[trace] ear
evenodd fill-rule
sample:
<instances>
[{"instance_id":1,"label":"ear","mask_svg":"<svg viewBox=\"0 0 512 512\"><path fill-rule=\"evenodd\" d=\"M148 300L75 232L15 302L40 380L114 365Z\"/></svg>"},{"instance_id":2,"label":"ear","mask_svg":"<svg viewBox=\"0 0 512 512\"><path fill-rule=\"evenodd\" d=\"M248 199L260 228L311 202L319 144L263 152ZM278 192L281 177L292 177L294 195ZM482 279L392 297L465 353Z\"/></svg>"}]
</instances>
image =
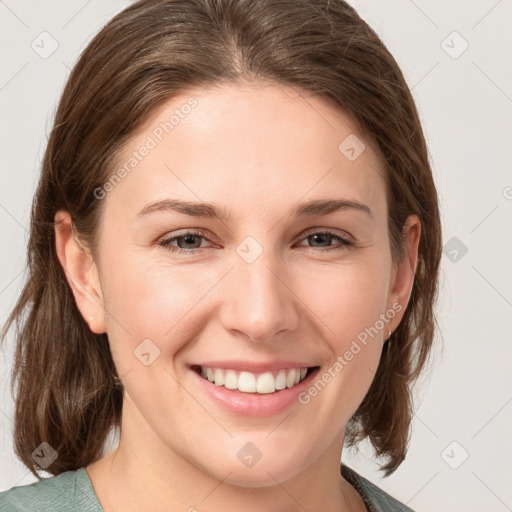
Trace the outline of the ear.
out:
<instances>
[{"instance_id":1,"label":"ear","mask_svg":"<svg viewBox=\"0 0 512 512\"><path fill-rule=\"evenodd\" d=\"M419 242L421 234L421 223L419 219L416 215L410 215L406 221L402 231L403 243L401 261L395 267L390 285L390 290L388 298L388 309L391 308L398 312L389 326L391 333L397 328L405 312L413 288L415 275L418 262L418 254ZM398 305L402 306L399 309Z\"/></svg>"},{"instance_id":2,"label":"ear","mask_svg":"<svg viewBox=\"0 0 512 512\"><path fill-rule=\"evenodd\" d=\"M55 214L54 221L57 256L62 266L78 307L84 319L89 325L92 332L99 334L106 332L104 304L97 267L89 250L83 247L74 231L71 216L67 211L60 210Z\"/></svg>"}]
</instances>

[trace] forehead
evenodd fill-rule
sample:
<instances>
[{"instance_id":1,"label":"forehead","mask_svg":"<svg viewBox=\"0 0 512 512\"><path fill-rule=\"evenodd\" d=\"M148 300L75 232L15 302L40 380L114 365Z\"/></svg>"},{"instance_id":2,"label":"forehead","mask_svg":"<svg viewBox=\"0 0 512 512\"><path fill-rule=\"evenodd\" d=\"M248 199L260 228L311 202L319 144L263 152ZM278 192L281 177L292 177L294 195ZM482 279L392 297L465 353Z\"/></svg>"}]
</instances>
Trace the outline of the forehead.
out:
<instances>
[{"instance_id":1,"label":"forehead","mask_svg":"<svg viewBox=\"0 0 512 512\"><path fill-rule=\"evenodd\" d=\"M350 117L322 98L281 85L224 85L207 89L193 89L172 98L154 112L133 135L119 157L114 173L122 169L122 178L108 195L108 202L130 211L138 211L149 201L177 197L184 200L213 202L223 205L225 214L240 207L240 214L254 214L255 210L264 212L307 199L340 195L345 198L375 203L382 202L384 186L384 172L382 163L370 140L360 133Z\"/></svg>"}]
</instances>

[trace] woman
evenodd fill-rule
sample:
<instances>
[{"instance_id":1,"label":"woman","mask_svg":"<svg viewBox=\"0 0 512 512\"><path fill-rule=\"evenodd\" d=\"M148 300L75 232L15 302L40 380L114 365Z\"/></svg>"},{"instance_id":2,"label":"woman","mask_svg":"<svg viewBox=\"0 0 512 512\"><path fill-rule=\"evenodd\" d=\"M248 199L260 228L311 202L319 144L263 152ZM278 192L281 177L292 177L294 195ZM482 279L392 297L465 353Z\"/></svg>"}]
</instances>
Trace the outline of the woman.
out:
<instances>
[{"instance_id":1,"label":"woman","mask_svg":"<svg viewBox=\"0 0 512 512\"><path fill-rule=\"evenodd\" d=\"M341 1L142 0L125 9L108 23L86 48L71 74L60 101L32 211L28 281L3 333L15 322L19 330L13 380L16 385L15 450L36 477L41 468L55 476L0 494L1 510L182 510L215 511L223 509L282 511L310 510L381 511L411 510L342 463L341 450L369 438L387 476L405 459L412 413L411 387L427 362L432 343L441 237L437 198L424 137L414 102L397 64L377 36L349 5ZM119 426L119 446L105 454L107 434Z\"/></svg>"}]
</instances>

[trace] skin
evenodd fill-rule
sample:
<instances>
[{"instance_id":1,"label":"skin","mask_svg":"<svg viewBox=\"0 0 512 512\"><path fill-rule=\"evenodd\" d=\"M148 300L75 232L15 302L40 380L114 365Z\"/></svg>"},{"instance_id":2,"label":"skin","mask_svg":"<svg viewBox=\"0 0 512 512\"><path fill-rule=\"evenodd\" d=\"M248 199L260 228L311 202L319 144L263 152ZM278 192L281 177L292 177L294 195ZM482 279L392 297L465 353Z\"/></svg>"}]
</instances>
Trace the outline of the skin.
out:
<instances>
[{"instance_id":1,"label":"skin","mask_svg":"<svg viewBox=\"0 0 512 512\"><path fill-rule=\"evenodd\" d=\"M392 260L388 233L384 170L378 151L357 130L349 117L319 98L279 85L222 85L177 96L153 114L133 136L120 162L141 146L154 128L192 95L199 103L104 199L96 259L76 241L67 211L55 214L57 251L82 315L94 333L107 332L114 360L125 389L120 446L86 468L105 512L120 510L193 510L213 512L229 509L248 511L366 511L359 494L338 473L346 424L365 396L377 368L384 340L399 324L412 291L421 226L417 217L410 216L404 228L405 249L400 265ZM371 326L395 304L403 308L306 406L297 402L282 413L266 417L246 417L222 410L203 391L188 365L211 359L266 361L276 359L309 361L324 373L364 330ZM137 219L136 214L148 203L167 198L218 203L231 213L229 220L192 217L172 211L161 211ZM289 214L297 203L313 199L351 199L369 206L371 214L350 207L324 216L296 218ZM201 228L208 234L180 246L201 249L193 254L174 253L156 243L188 229ZM133 351L147 337L160 349L160 355L147 367L134 356ZM356 134L367 148L352 162L337 147L349 134ZM249 265L235 250L250 235L264 249L260 256ZM250 469L240 462L236 453L249 441L259 449L263 457ZM307 238L328 228L354 242L346 247L337 239Z\"/></svg>"}]
</instances>

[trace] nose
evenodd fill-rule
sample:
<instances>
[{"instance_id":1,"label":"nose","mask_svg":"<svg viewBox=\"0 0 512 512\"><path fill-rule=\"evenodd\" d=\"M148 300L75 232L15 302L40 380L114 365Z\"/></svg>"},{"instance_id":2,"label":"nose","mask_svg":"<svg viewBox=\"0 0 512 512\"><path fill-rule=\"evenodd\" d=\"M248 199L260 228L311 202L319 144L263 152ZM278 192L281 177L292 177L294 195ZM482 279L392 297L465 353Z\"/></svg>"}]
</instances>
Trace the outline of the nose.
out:
<instances>
[{"instance_id":1,"label":"nose","mask_svg":"<svg viewBox=\"0 0 512 512\"><path fill-rule=\"evenodd\" d=\"M270 250L264 250L255 261L249 262L235 254L234 269L230 272L226 285L226 299L221 309L222 313L222 321L224 328L238 336L254 342L263 343L273 342L285 336L288 331L292 332L296 330L298 325L300 300L293 290L293 283L282 263Z\"/></svg>"}]
</instances>

